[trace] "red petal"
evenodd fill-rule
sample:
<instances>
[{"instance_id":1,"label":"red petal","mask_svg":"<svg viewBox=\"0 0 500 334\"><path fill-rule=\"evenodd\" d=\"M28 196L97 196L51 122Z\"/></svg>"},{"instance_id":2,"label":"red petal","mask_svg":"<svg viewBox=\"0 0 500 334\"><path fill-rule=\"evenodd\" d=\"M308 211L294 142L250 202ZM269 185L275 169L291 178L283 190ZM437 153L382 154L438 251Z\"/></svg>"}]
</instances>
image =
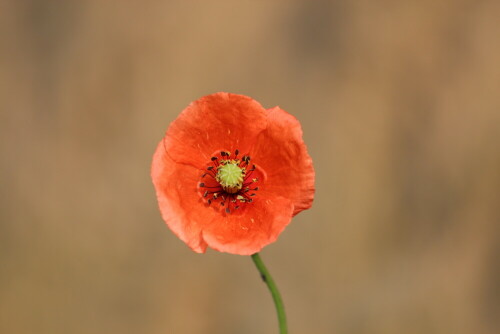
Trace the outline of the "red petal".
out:
<instances>
[{"instance_id":1,"label":"red petal","mask_svg":"<svg viewBox=\"0 0 500 334\"><path fill-rule=\"evenodd\" d=\"M262 185L262 189L279 197L289 198L292 202L294 206L293 216L297 214L301 211L310 208L313 201L315 188L314 187L315 173L313 167L311 158L308 153L302 138L302 131L299 121L294 117L278 107L276 107L268 110L268 122L266 130L262 132L257 138L256 143L250 153L252 160L262 168L266 174L266 179Z\"/></svg>"},{"instance_id":2,"label":"red petal","mask_svg":"<svg viewBox=\"0 0 500 334\"><path fill-rule=\"evenodd\" d=\"M164 220L171 230L192 249L199 253L205 252L207 245L202 238L201 232L203 224L207 219L196 208L198 207L203 208L203 204L197 192L196 188L199 178L199 170L191 166L175 163L166 153L162 142L160 142L153 157L151 175L155 188L160 210Z\"/></svg>"},{"instance_id":3,"label":"red petal","mask_svg":"<svg viewBox=\"0 0 500 334\"><path fill-rule=\"evenodd\" d=\"M265 246L275 241L291 220L293 208L293 204L290 200L280 197L269 197L259 191L258 195L253 202L245 205L242 212L234 211L224 217L220 216L212 219L203 230L203 237L210 247L218 251L242 255L250 255L258 252Z\"/></svg>"},{"instance_id":4,"label":"red petal","mask_svg":"<svg viewBox=\"0 0 500 334\"><path fill-rule=\"evenodd\" d=\"M232 152L237 148L243 155L248 151L259 133L266 128L266 110L256 101L246 96L227 93L216 93L201 98L188 106L170 126L167 131L165 139L165 148L173 160L180 163L190 164L195 167L201 168L210 161L211 155L220 150L228 150Z\"/></svg>"}]
</instances>

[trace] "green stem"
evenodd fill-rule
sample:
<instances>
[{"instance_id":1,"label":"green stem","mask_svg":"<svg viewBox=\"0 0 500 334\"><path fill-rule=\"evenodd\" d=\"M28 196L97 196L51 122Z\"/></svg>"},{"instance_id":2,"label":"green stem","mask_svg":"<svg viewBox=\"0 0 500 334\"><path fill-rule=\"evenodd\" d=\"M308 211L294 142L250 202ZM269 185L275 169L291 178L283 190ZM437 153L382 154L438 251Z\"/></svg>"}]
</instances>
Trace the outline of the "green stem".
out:
<instances>
[{"instance_id":1,"label":"green stem","mask_svg":"<svg viewBox=\"0 0 500 334\"><path fill-rule=\"evenodd\" d=\"M259 254L255 252L251 257L256 266L260 273L262 280L266 283L274 301L277 313L279 324L280 334L288 334L287 328L286 317L284 307L284 305L277 287L269 272L265 266Z\"/></svg>"}]
</instances>

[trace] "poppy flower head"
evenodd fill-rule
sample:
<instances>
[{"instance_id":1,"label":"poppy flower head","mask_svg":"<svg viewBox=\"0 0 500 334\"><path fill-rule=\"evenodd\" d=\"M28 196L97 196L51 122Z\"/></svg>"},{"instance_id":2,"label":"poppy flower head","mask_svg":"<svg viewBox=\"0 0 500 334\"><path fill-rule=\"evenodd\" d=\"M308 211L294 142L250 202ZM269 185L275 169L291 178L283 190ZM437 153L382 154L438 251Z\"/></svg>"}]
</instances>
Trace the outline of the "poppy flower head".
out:
<instances>
[{"instance_id":1,"label":"poppy flower head","mask_svg":"<svg viewBox=\"0 0 500 334\"><path fill-rule=\"evenodd\" d=\"M170 126L165 136L158 146L154 155L151 173L163 219L175 234L196 252L205 252L207 246L219 251L243 255L249 255L257 252L266 245L275 241L294 215L311 207L314 195L314 172L311 159L303 142L300 124L294 117L277 107L267 110L250 97L226 93L217 93L199 99L186 108Z\"/></svg>"}]
</instances>

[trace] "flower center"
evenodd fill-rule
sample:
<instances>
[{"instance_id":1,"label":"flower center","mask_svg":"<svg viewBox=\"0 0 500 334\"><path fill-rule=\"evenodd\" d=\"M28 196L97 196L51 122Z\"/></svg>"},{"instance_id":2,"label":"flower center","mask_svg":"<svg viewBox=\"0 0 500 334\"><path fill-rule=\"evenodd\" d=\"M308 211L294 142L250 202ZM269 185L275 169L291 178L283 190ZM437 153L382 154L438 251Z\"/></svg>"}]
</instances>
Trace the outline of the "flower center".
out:
<instances>
[{"instance_id":1,"label":"flower center","mask_svg":"<svg viewBox=\"0 0 500 334\"><path fill-rule=\"evenodd\" d=\"M201 177L204 182L200 182L199 186L202 196L206 199L206 203L210 205L214 202L219 202L222 207L225 207L225 212L228 214L244 205L251 203L259 188L252 186L260 180L253 174L256 169L256 165L250 165L250 156L244 155L240 158L238 157L239 151L236 149L233 156L230 152L220 151L220 158L218 155L211 158L211 164L206 168L206 172Z\"/></svg>"},{"instance_id":2,"label":"flower center","mask_svg":"<svg viewBox=\"0 0 500 334\"><path fill-rule=\"evenodd\" d=\"M239 167L239 162L236 160L223 160L220 165L217 169L216 179L219 183L224 191L231 194L237 193L242 187L245 174L245 171Z\"/></svg>"}]
</instances>

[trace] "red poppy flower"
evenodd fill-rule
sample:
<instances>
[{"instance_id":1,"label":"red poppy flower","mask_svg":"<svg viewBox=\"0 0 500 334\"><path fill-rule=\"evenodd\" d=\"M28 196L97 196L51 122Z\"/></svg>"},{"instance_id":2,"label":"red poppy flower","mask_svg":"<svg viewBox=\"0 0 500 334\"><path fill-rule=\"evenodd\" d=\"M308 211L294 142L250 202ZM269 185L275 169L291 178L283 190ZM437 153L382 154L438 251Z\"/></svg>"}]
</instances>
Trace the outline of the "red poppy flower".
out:
<instances>
[{"instance_id":1,"label":"red poppy flower","mask_svg":"<svg viewBox=\"0 0 500 334\"><path fill-rule=\"evenodd\" d=\"M203 254L208 246L219 251L248 256L259 251L265 246L275 241L294 215L311 207L314 195L314 169L303 140L301 126L297 119L278 107L266 110L256 101L246 96L227 93L217 93L202 98L190 104L169 127L164 138L158 145L153 158L151 173L162 217L173 232L191 248Z\"/></svg>"}]
</instances>

